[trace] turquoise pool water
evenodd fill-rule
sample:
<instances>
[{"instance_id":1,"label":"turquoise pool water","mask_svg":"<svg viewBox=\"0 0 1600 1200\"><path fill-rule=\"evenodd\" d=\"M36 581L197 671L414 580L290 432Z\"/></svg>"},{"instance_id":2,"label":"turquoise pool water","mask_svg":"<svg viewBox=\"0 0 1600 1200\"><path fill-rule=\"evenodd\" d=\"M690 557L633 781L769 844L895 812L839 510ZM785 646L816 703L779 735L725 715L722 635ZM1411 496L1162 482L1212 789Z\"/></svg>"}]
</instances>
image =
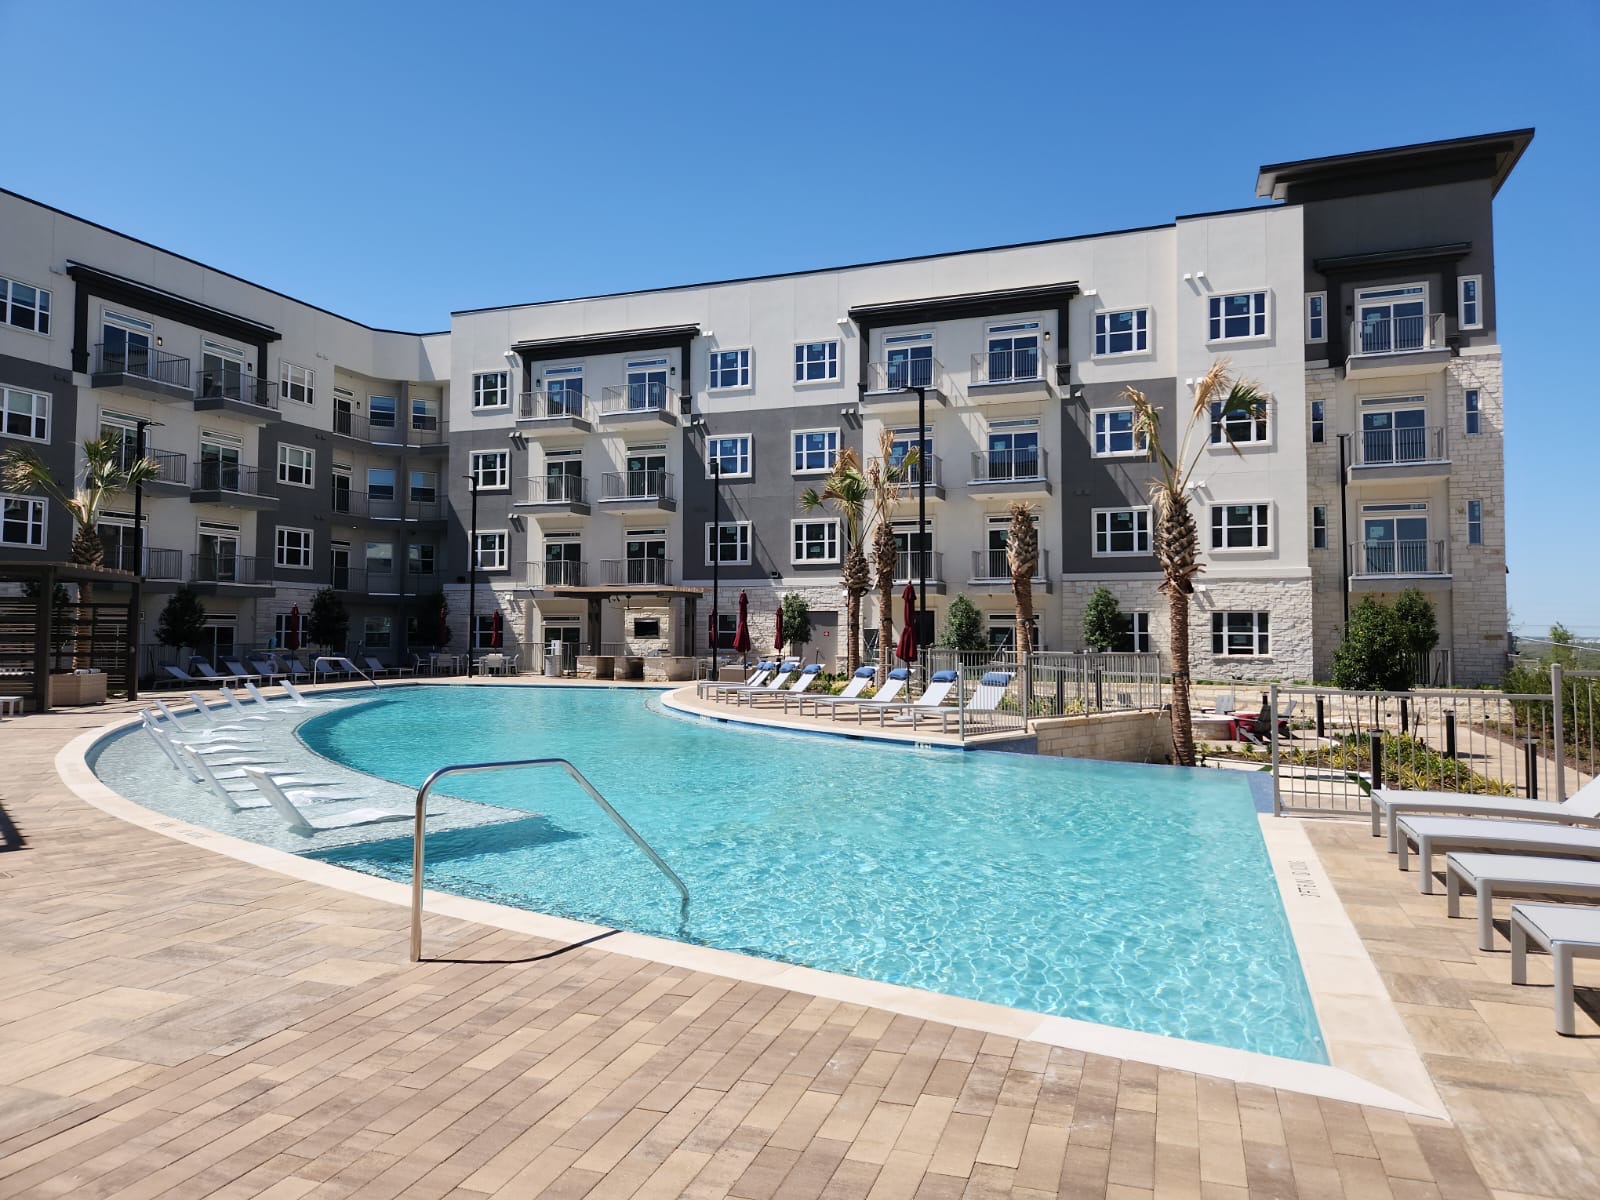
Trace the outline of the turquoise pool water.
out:
<instances>
[{"instance_id":1,"label":"turquoise pool water","mask_svg":"<svg viewBox=\"0 0 1600 1200\"><path fill-rule=\"evenodd\" d=\"M733 727L665 715L646 692L571 688L422 688L393 690L372 703L319 716L299 730L309 748L368 773L413 787L446 762L561 755L575 762L684 879L693 895L686 927L680 927L677 893L562 772L549 770L452 779L449 794L530 814L508 823L429 836L428 884L446 891L615 927L1042 1012L1316 1062L1327 1058L1264 849L1249 781L1235 774L997 754L924 750ZM385 877L409 881L411 844L402 827L375 840L313 852L319 858Z\"/></svg>"}]
</instances>

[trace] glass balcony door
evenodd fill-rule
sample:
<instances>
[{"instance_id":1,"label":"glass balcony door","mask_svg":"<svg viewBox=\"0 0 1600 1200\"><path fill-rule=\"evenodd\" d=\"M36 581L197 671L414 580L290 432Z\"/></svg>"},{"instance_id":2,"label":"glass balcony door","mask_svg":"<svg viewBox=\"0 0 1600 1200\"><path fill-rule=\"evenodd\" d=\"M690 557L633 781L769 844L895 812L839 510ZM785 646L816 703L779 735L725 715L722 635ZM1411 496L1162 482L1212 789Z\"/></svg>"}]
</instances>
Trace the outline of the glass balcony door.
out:
<instances>
[{"instance_id":1,"label":"glass balcony door","mask_svg":"<svg viewBox=\"0 0 1600 1200\"><path fill-rule=\"evenodd\" d=\"M664 452L630 452L627 458L627 496L631 498L646 498L660 495L662 479L666 470L666 456Z\"/></svg>"},{"instance_id":2,"label":"glass balcony door","mask_svg":"<svg viewBox=\"0 0 1600 1200\"><path fill-rule=\"evenodd\" d=\"M1420 462L1428 457L1426 421L1426 409L1410 409L1370 411L1362 413L1362 461L1367 464Z\"/></svg>"},{"instance_id":3,"label":"glass balcony door","mask_svg":"<svg viewBox=\"0 0 1600 1200\"><path fill-rule=\"evenodd\" d=\"M667 556L667 543L664 537L632 535L625 542L625 574L627 583L659 585L665 583L665 571Z\"/></svg>"},{"instance_id":4,"label":"glass balcony door","mask_svg":"<svg viewBox=\"0 0 1600 1200\"><path fill-rule=\"evenodd\" d=\"M1427 303L1426 286L1422 284L1409 284L1389 288L1367 289L1358 292L1357 309L1360 334L1360 352L1364 354L1380 354L1426 349L1427 333Z\"/></svg>"},{"instance_id":5,"label":"glass balcony door","mask_svg":"<svg viewBox=\"0 0 1600 1200\"><path fill-rule=\"evenodd\" d=\"M200 460L201 473L200 488L238 492L240 489L240 449L236 446L215 442L202 442Z\"/></svg>"},{"instance_id":6,"label":"glass balcony door","mask_svg":"<svg viewBox=\"0 0 1600 1200\"><path fill-rule=\"evenodd\" d=\"M627 408L632 411L656 411L665 409L668 374L667 359L662 358L630 363L626 373L627 395Z\"/></svg>"},{"instance_id":7,"label":"glass balcony door","mask_svg":"<svg viewBox=\"0 0 1600 1200\"><path fill-rule=\"evenodd\" d=\"M151 338L148 332L130 329L118 324L105 323L102 332L103 352L102 367L109 372L120 372L146 378L150 377L150 364Z\"/></svg>"},{"instance_id":8,"label":"glass balcony door","mask_svg":"<svg viewBox=\"0 0 1600 1200\"><path fill-rule=\"evenodd\" d=\"M1029 479L1039 477L1039 435L1037 429L1025 431L991 431L988 436L988 478L992 480Z\"/></svg>"},{"instance_id":9,"label":"glass balcony door","mask_svg":"<svg viewBox=\"0 0 1600 1200\"><path fill-rule=\"evenodd\" d=\"M1039 328L1037 322L992 327L987 338L988 369L987 380L992 383L999 382L1033 380L1039 378Z\"/></svg>"},{"instance_id":10,"label":"glass balcony door","mask_svg":"<svg viewBox=\"0 0 1600 1200\"><path fill-rule=\"evenodd\" d=\"M930 340L914 344L893 345L895 339L891 339L886 346L886 367L887 389L894 390L910 387L929 387L932 383L933 347Z\"/></svg>"},{"instance_id":11,"label":"glass balcony door","mask_svg":"<svg viewBox=\"0 0 1600 1200\"><path fill-rule=\"evenodd\" d=\"M550 586L577 586L581 584L581 542L576 538L558 540L552 539L546 541L545 552L545 583Z\"/></svg>"},{"instance_id":12,"label":"glass balcony door","mask_svg":"<svg viewBox=\"0 0 1600 1200\"><path fill-rule=\"evenodd\" d=\"M232 582L238 579L238 538L236 534L202 531L198 535L198 549L201 567L200 573L203 580L219 582Z\"/></svg>"},{"instance_id":13,"label":"glass balcony door","mask_svg":"<svg viewBox=\"0 0 1600 1200\"><path fill-rule=\"evenodd\" d=\"M1363 545L1364 573L1371 575L1424 574L1428 569L1429 523L1426 515L1403 517L1367 517L1363 519Z\"/></svg>"}]
</instances>

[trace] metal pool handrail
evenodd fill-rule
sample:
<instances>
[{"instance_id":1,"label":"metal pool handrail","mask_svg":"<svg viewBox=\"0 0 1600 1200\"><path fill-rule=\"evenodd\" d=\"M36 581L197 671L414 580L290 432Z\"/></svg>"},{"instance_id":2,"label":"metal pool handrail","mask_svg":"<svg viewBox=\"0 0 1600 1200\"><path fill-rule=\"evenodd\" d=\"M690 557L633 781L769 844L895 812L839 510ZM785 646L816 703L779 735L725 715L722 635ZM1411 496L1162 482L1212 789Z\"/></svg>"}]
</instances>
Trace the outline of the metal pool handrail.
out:
<instances>
[{"instance_id":1,"label":"metal pool handrail","mask_svg":"<svg viewBox=\"0 0 1600 1200\"><path fill-rule=\"evenodd\" d=\"M357 675L363 678L371 686L379 688L377 681L358 667L345 656L319 656L314 660L312 668L312 679L314 684L317 680L319 667L324 663L338 664L342 662ZM343 671L347 667L338 667L338 670ZM332 674L331 670L323 673Z\"/></svg>"},{"instance_id":2,"label":"metal pool handrail","mask_svg":"<svg viewBox=\"0 0 1600 1200\"><path fill-rule=\"evenodd\" d=\"M448 775L540 766L560 766L578 783L603 811L636 845L672 883L681 895L680 922L686 922L690 894L682 880L627 821L614 808L574 764L561 756L530 759L448 765L433 772L418 789L415 805L413 873L410 939L410 961L421 961L423 899L425 856L425 804L428 795L438 781Z\"/></svg>"}]
</instances>

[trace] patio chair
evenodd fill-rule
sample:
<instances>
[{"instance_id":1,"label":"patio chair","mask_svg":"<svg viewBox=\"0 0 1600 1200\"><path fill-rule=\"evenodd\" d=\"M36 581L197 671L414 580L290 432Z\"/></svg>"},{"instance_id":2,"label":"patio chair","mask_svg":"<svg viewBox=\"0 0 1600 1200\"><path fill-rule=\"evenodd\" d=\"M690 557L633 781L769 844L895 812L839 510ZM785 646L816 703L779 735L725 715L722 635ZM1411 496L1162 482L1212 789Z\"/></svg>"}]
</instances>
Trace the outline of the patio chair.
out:
<instances>
[{"instance_id":1,"label":"patio chair","mask_svg":"<svg viewBox=\"0 0 1600 1200\"><path fill-rule=\"evenodd\" d=\"M363 661L369 672L373 677L382 677L391 675L398 676L414 674L414 670L397 666L391 667L386 666L372 656L364 656Z\"/></svg>"},{"instance_id":2,"label":"patio chair","mask_svg":"<svg viewBox=\"0 0 1600 1200\"><path fill-rule=\"evenodd\" d=\"M492 652L481 655L477 661L478 674L500 675L506 673L507 659L503 653Z\"/></svg>"},{"instance_id":3,"label":"patio chair","mask_svg":"<svg viewBox=\"0 0 1600 1200\"><path fill-rule=\"evenodd\" d=\"M1541 855L1600 860L1600 828L1561 826L1538 821L1442 816L1405 816L1396 820L1398 868L1408 870L1410 844L1416 844L1420 893L1433 894L1432 860L1435 853L1469 850L1522 855Z\"/></svg>"},{"instance_id":4,"label":"patio chair","mask_svg":"<svg viewBox=\"0 0 1600 1200\"><path fill-rule=\"evenodd\" d=\"M915 701L909 702L890 703L874 706L878 714L880 727L884 724L885 715L891 712L896 713L896 720L914 720L914 716L901 716L907 714L923 713L938 708L946 700L958 681L958 672L954 670L938 670L931 676L927 688Z\"/></svg>"},{"instance_id":5,"label":"patio chair","mask_svg":"<svg viewBox=\"0 0 1600 1200\"><path fill-rule=\"evenodd\" d=\"M764 685L777 665L776 661L764 660L759 662L743 682L736 684L724 684L716 680L704 679L697 681L696 686L697 697L702 697L720 690L747 687L759 687Z\"/></svg>"},{"instance_id":6,"label":"patio chair","mask_svg":"<svg viewBox=\"0 0 1600 1200\"><path fill-rule=\"evenodd\" d=\"M1388 835L1390 853L1396 852L1395 820L1406 814L1437 813L1554 822L1567 825L1600 826L1600 777L1596 777L1560 804L1533 799L1497 796L1481 796L1435 791L1374 788L1370 791L1371 830L1373 837Z\"/></svg>"},{"instance_id":7,"label":"patio chair","mask_svg":"<svg viewBox=\"0 0 1600 1200\"><path fill-rule=\"evenodd\" d=\"M209 661L195 655L189 660L188 669L191 675L198 681L212 683L219 683L227 681L229 677L216 671Z\"/></svg>"},{"instance_id":8,"label":"patio chair","mask_svg":"<svg viewBox=\"0 0 1600 1200\"><path fill-rule=\"evenodd\" d=\"M1450 853L1445 863L1447 912L1450 918L1459 918L1461 893L1465 890L1476 895L1478 924L1478 948L1484 951L1493 951L1493 909L1495 897L1503 895L1568 897L1592 902L1600 901L1600 862L1545 857L1483 853Z\"/></svg>"},{"instance_id":9,"label":"patio chair","mask_svg":"<svg viewBox=\"0 0 1600 1200\"><path fill-rule=\"evenodd\" d=\"M1573 906L1518 903L1511 907L1511 976L1513 985L1527 984L1527 945L1530 940L1545 948L1553 958L1553 1000L1557 1033L1568 1036L1575 1035L1575 988L1573 976L1573 960L1579 957L1600 959L1600 909Z\"/></svg>"},{"instance_id":10,"label":"patio chair","mask_svg":"<svg viewBox=\"0 0 1600 1200\"><path fill-rule=\"evenodd\" d=\"M412 814L393 810L373 808L357 808L337 815L322 817L308 817L269 775L257 769L245 768L246 774L256 785L268 802L294 833L306 836L325 831L378 823L409 820Z\"/></svg>"},{"instance_id":11,"label":"patio chair","mask_svg":"<svg viewBox=\"0 0 1600 1200\"><path fill-rule=\"evenodd\" d=\"M882 687L871 697L857 697L849 700L842 696L815 699L830 711L831 719L837 720L840 712L854 712L859 725L863 713L898 703L898 697L908 683L911 673L909 668L902 667L891 670Z\"/></svg>"},{"instance_id":12,"label":"patio chair","mask_svg":"<svg viewBox=\"0 0 1600 1200\"><path fill-rule=\"evenodd\" d=\"M908 715L914 729L924 717L930 720L937 718L940 722L942 732L948 732L952 718L959 724L964 714L968 719L976 714L992 713L997 710L1015 676L1012 672L992 671L983 675L973 693L963 704L958 695L956 707L948 708L938 706L925 710L913 708Z\"/></svg>"},{"instance_id":13,"label":"patio chair","mask_svg":"<svg viewBox=\"0 0 1600 1200\"><path fill-rule=\"evenodd\" d=\"M785 660L779 667L764 683L754 686L735 684L716 685L707 692L717 698L732 697L736 702L745 694L759 694L765 692L775 692L788 684L789 677L800 665L798 660Z\"/></svg>"},{"instance_id":14,"label":"patio chair","mask_svg":"<svg viewBox=\"0 0 1600 1200\"><path fill-rule=\"evenodd\" d=\"M820 676L821 670L821 663L812 663L803 668L799 677L787 687L758 689L734 694L736 704L742 704L747 701L753 705L762 700L769 699L782 699L787 706L787 697L798 695L811 687Z\"/></svg>"},{"instance_id":15,"label":"patio chair","mask_svg":"<svg viewBox=\"0 0 1600 1200\"><path fill-rule=\"evenodd\" d=\"M259 678L271 685L285 677L285 672L280 671L270 655L259 657L252 657L249 661L251 666Z\"/></svg>"},{"instance_id":16,"label":"patio chair","mask_svg":"<svg viewBox=\"0 0 1600 1200\"><path fill-rule=\"evenodd\" d=\"M280 673L286 677L297 679L309 678L311 673L295 654L278 654L278 662Z\"/></svg>"},{"instance_id":17,"label":"patio chair","mask_svg":"<svg viewBox=\"0 0 1600 1200\"><path fill-rule=\"evenodd\" d=\"M1214 700L1212 711L1213 715L1224 716L1234 713L1236 700L1234 692L1219 693Z\"/></svg>"},{"instance_id":18,"label":"patio chair","mask_svg":"<svg viewBox=\"0 0 1600 1200\"><path fill-rule=\"evenodd\" d=\"M239 660L235 658L224 658L222 662L231 679L241 681L248 679L259 680L259 674L246 670Z\"/></svg>"},{"instance_id":19,"label":"patio chair","mask_svg":"<svg viewBox=\"0 0 1600 1200\"><path fill-rule=\"evenodd\" d=\"M793 698L801 715L805 714L805 706L808 701L814 705L814 714L820 715L821 705L834 701L854 701L873 681L876 674L876 666L868 664L857 668L843 690L836 696L812 696L798 695ZM790 694L785 694L783 698L785 713L789 710Z\"/></svg>"},{"instance_id":20,"label":"patio chair","mask_svg":"<svg viewBox=\"0 0 1600 1200\"><path fill-rule=\"evenodd\" d=\"M163 682L172 687L192 687L207 682L192 675L182 668L172 665L163 665L161 669L169 677Z\"/></svg>"}]
</instances>

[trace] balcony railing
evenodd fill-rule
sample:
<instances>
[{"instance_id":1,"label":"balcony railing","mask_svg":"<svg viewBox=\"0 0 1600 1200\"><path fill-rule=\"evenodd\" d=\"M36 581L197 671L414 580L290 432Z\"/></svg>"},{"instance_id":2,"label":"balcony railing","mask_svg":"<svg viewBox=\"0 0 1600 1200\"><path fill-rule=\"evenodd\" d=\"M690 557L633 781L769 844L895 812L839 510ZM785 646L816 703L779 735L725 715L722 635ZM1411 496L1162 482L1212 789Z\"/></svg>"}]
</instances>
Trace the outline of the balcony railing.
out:
<instances>
[{"instance_id":1,"label":"balcony railing","mask_svg":"<svg viewBox=\"0 0 1600 1200\"><path fill-rule=\"evenodd\" d=\"M1354 439L1355 466L1392 465L1446 461L1445 429L1439 426L1362 430Z\"/></svg>"},{"instance_id":2,"label":"balcony railing","mask_svg":"<svg viewBox=\"0 0 1600 1200\"><path fill-rule=\"evenodd\" d=\"M585 586L587 581L586 563L580 561L566 560L547 560L527 563L529 584L534 588L567 587Z\"/></svg>"},{"instance_id":3,"label":"balcony railing","mask_svg":"<svg viewBox=\"0 0 1600 1200\"><path fill-rule=\"evenodd\" d=\"M189 486L188 458L185 454L173 452L162 452L146 445L145 456L157 465L157 473L151 482L165 483L185 487ZM124 434L118 447L117 464L124 472L137 460L136 437L131 434Z\"/></svg>"},{"instance_id":4,"label":"balcony railing","mask_svg":"<svg viewBox=\"0 0 1600 1200\"><path fill-rule=\"evenodd\" d=\"M1002 548L973 551L973 578L978 581L1011 580L1011 574L1007 549ZM1048 549L1041 549L1032 582L1040 583L1048 580Z\"/></svg>"},{"instance_id":5,"label":"balcony railing","mask_svg":"<svg viewBox=\"0 0 1600 1200\"><path fill-rule=\"evenodd\" d=\"M894 580L896 584L919 581L922 577L923 562L926 557L928 580L943 580L942 552L903 551L897 553Z\"/></svg>"},{"instance_id":6,"label":"balcony railing","mask_svg":"<svg viewBox=\"0 0 1600 1200\"><path fill-rule=\"evenodd\" d=\"M1433 313L1411 316L1368 318L1351 322L1349 343L1352 356L1367 356L1422 352L1445 349L1445 314Z\"/></svg>"},{"instance_id":7,"label":"balcony railing","mask_svg":"<svg viewBox=\"0 0 1600 1200\"><path fill-rule=\"evenodd\" d=\"M101 342L94 347L94 374L119 374L186 389L191 386L192 363L189 359L156 349L122 346L109 346Z\"/></svg>"},{"instance_id":8,"label":"balcony railing","mask_svg":"<svg viewBox=\"0 0 1600 1200\"><path fill-rule=\"evenodd\" d=\"M396 569L374 570L335 565L331 570L331 585L334 589L364 595L389 596L402 594L409 596L429 595L440 590L440 576L434 572L413 570L401 571Z\"/></svg>"},{"instance_id":9,"label":"balcony railing","mask_svg":"<svg viewBox=\"0 0 1600 1200\"><path fill-rule=\"evenodd\" d=\"M260 473L258 468L230 462L214 460L204 460L193 465L192 486L195 490L228 492L246 495L265 495L260 486Z\"/></svg>"},{"instance_id":10,"label":"balcony railing","mask_svg":"<svg viewBox=\"0 0 1600 1200\"><path fill-rule=\"evenodd\" d=\"M876 393L894 393L921 386L931 392L943 392L945 374L941 363L932 357L917 359L869 362L868 367L868 391Z\"/></svg>"},{"instance_id":11,"label":"balcony railing","mask_svg":"<svg viewBox=\"0 0 1600 1200\"><path fill-rule=\"evenodd\" d=\"M1044 380L1045 360L1039 347L995 349L972 355L971 382L978 385L987 384L1039 382Z\"/></svg>"},{"instance_id":12,"label":"balcony railing","mask_svg":"<svg viewBox=\"0 0 1600 1200\"><path fill-rule=\"evenodd\" d=\"M275 381L241 373L202 370L197 377L196 400L229 400L262 408L276 410L279 405L278 385Z\"/></svg>"},{"instance_id":13,"label":"balcony railing","mask_svg":"<svg viewBox=\"0 0 1600 1200\"><path fill-rule=\"evenodd\" d=\"M616 560L603 560L600 564L603 582L611 586L631 585L662 586L669 584L672 577L672 559L648 557Z\"/></svg>"},{"instance_id":14,"label":"balcony railing","mask_svg":"<svg viewBox=\"0 0 1600 1200\"><path fill-rule=\"evenodd\" d=\"M338 490L333 493L331 511L337 514L376 520L436 520L444 517L444 503L437 498L420 500L415 498L407 499L390 495L375 496L368 492Z\"/></svg>"},{"instance_id":15,"label":"balcony railing","mask_svg":"<svg viewBox=\"0 0 1600 1200\"><path fill-rule=\"evenodd\" d=\"M1044 480L1048 475L1047 451L1035 448L1002 450L995 449L973 453L973 482L1003 482Z\"/></svg>"},{"instance_id":16,"label":"balcony railing","mask_svg":"<svg viewBox=\"0 0 1600 1200\"><path fill-rule=\"evenodd\" d=\"M580 393L565 391L551 393L545 389L520 393L517 419L524 421L538 421L567 419L590 420L588 398Z\"/></svg>"},{"instance_id":17,"label":"balcony railing","mask_svg":"<svg viewBox=\"0 0 1600 1200\"><path fill-rule=\"evenodd\" d=\"M383 412L374 416L370 414L336 411L333 415L333 433L376 445L395 445L426 446L441 444L447 434L446 423L438 414L412 414L407 421L392 413Z\"/></svg>"},{"instance_id":18,"label":"balcony railing","mask_svg":"<svg viewBox=\"0 0 1600 1200\"><path fill-rule=\"evenodd\" d=\"M674 474L663 470L646 470L642 471L612 472L602 474L602 489L601 496L603 501L642 500L674 500Z\"/></svg>"},{"instance_id":19,"label":"balcony railing","mask_svg":"<svg viewBox=\"0 0 1600 1200\"><path fill-rule=\"evenodd\" d=\"M266 560L246 556L222 554L202 554L191 555L190 581L203 583L268 584L272 582L271 564Z\"/></svg>"},{"instance_id":20,"label":"balcony railing","mask_svg":"<svg viewBox=\"0 0 1600 1200\"><path fill-rule=\"evenodd\" d=\"M902 487L911 489L914 493L925 473L928 487L937 487L942 485L942 462L938 455L920 455L918 461L903 467Z\"/></svg>"},{"instance_id":21,"label":"balcony railing","mask_svg":"<svg viewBox=\"0 0 1600 1200\"><path fill-rule=\"evenodd\" d=\"M582 476L563 474L553 474L540 477L533 477L528 480L528 503L533 504L588 504L587 479Z\"/></svg>"},{"instance_id":22,"label":"balcony railing","mask_svg":"<svg viewBox=\"0 0 1600 1200\"><path fill-rule=\"evenodd\" d=\"M1441 540L1404 539L1353 543L1349 549L1352 576L1411 576L1448 574L1445 542Z\"/></svg>"},{"instance_id":23,"label":"balcony railing","mask_svg":"<svg viewBox=\"0 0 1600 1200\"><path fill-rule=\"evenodd\" d=\"M642 383L607 387L603 390L601 409L602 414L638 412L669 412L672 397L669 385L658 383Z\"/></svg>"},{"instance_id":24,"label":"balcony railing","mask_svg":"<svg viewBox=\"0 0 1600 1200\"><path fill-rule=\"evenodd\" d=\"M182 578L182 551L147 547L144 551L145 569L142 573L146 579L163 580L177 580ZM105 542L104 547L104 566L114 569L133 571L136 556L134 546L130 543Z\"/></svg>"}]
</instances>

